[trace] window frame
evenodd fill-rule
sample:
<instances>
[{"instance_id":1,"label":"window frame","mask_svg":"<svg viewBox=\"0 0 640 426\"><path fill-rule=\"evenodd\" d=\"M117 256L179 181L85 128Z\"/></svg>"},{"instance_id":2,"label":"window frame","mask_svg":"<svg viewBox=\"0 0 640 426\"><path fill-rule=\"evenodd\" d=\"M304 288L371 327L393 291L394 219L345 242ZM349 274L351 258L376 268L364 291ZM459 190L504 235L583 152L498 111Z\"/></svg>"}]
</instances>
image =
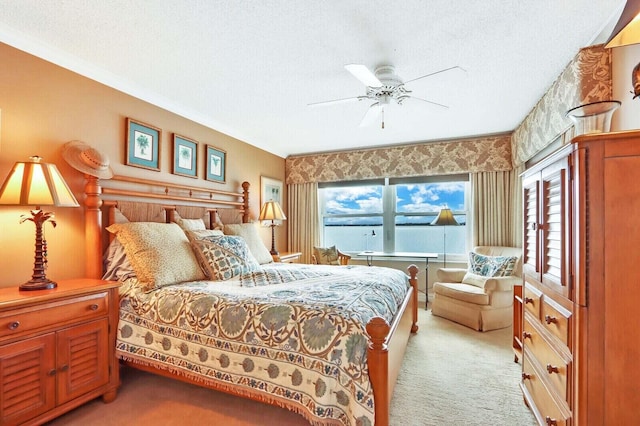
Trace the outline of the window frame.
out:
<instances>
[{"instance_id":1,"label":"window frame","mask_svg":"<svg viewBox=\"0 0 640 426\"><path fill-rule=\"evenodd\" d=\"M464 193L464 204L465 210L452 210L453 215L465 215L465 224L464 253L447 253L447 260L452 262L459 261L466 261L466 254L469 250L471 231L470 203L471 193L469 174L427 176L408 178L389 178L358 181L348 181L324 183L318 183L318 200L321 244L325 243L325 218L345 218L378 217L382 219L382 242L384 252L395 252L396 222L396 218L400 216L404 217L411 216L429 217L436 218L439 212L397 212L397 186L411 184L425 184L448 182L464 182L465 186ZM326 209L327 202L323 189L330 188L368 186L382 186L382 213L334 214L327 214ZM438 252L438 261L442 260L443 253ZM345 250L352 255L363 250L355 252L351 250Z\"/></svg>"}]
</instances>

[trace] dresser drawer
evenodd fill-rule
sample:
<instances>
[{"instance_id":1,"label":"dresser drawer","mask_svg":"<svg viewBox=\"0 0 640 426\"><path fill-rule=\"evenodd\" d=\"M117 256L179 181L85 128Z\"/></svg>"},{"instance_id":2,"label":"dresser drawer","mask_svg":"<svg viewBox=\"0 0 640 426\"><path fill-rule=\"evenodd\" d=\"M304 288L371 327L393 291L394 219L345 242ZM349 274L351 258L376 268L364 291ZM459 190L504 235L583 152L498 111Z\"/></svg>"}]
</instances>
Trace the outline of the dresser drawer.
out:
<instances>
[{"instance_id":1,"label":"dresser drawer","mask_svg":"<svg viewBox=\"0 0 640 426\"><path fill-rule=\"evenodd\" d=\"M526 310L536 317L536 318L540 318L541 301L543 293L541 291L534 287L525 283L523 298L523 304Z\"/></svg>"},{"instance_id":2,"label":"dresser drawer","mask_svg":"<svg viewBox=\"0 0 640 426\"><path fill-rule=\"evenodd\" d=\"M527 337L524 342L528 350L535 358L543 370L546 370L547 381L555 388L556 393L569 403L568 398L568 377L571 365L569 361L567 361L553 349L547 340L546 341L539 331L539 327L535 327L529 320L529 318L525 318L524 331Z\"/></svg>"},{"instance_id":3,"label":"dresser drawer","mask_svg":"<svg viewBox=\"0 0 640 426\"><path fill-rule=\"evenodd\" d=\"M561 409L547 389L544 383L541 379L529 358L529 354L525 352L523 360L523 384L532 400L533 404L531 407L539 423L543 425L545 424L562 426L567 425L571 417L570 412L566 409Z\"/></svg>"},{"instance_id":4,"label":"dresser drawer","mask_svg":"<svg viewBox=\"0 0 640 426\"><path fill-rule=\"evenodd\" d=\"M542 324L549 332L557 337L566 345L570 348L570 335L572 316L572 312L566 309L554 301L547 295L544 296L541 308L541 320Z\"/></svg>"},{"instance_id":5,"label":"dresser drawer","mask_svg":"<svg viewBox=\"0 0 640 426\"><path fill-rule=\"evenodd\" d=\"M65 299L21 309L17 309L5 312L0 312L0 338L52 326L59 326L67 322L78 321L95 318L107 315L108 309L108 292L97 293Z\"/></svg>"}]
</instances>

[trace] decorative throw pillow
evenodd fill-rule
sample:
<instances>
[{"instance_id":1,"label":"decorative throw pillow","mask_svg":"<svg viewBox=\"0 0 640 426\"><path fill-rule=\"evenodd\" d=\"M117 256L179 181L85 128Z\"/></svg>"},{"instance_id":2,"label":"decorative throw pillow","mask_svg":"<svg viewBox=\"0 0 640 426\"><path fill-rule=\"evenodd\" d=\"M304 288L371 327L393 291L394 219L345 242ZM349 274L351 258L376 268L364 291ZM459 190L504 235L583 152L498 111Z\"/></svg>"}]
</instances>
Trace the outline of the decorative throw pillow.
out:
<instances>
[{"instance_id":1,"label":"decorative throw pillow","mask_svg":"<svg viewBox=\"0 0 640 426\"><path fill-rule=\"evenodd\" d=\"M338 252L335 245L331 247L327 248L318 247L314 247L313 252L314 250L314 255L318 264L331 265L339 265L339 259Z\"/></svg>"},{"instance_id":2,"label":"decorative throw pillow","mask_svg":"<svg viewBox=\"0 0 640 426\"><path fill-rule=\"evenodd\" d=\"M123 224L114 224L108 227L108 231L114 233L123 245L128 258L132 265L138 279L146 290L150 290L167 285L188 281L194 281L206 279L201 269L186 236L180 227L176 223L132 222Z\"/></svg>"},{"instance_id":3,"label":"decorative throw pillow","mask_svg":"<svg viewBox=\"0 0 640 426\"><path fill-rule=\"evenodd\" d=\"M206 227L203 218L193 219L176 218L176 223L185 231L189 231L206 230Z\"/></svg>"},{"instance_id":4,"label":"decorative throw pillow","mask_svg":"<svg viewBox=\"0 0 640 426\"><path fill-rule=\"evenodd\" d=\"M269 251L262 241L258 231L259 224L257 223L230 224L224 225L224 235L233 235L242 237L245 241L252 255L258 262L260 264L272 263L273 259Z\"/></svg>"},{"instance_id":5,"label":"decorative throw pillow","mask_svg":"<svg viewBox=\"0 0 640 426\"><path fill-rule=\"evenodd\" d=\"M192 245L200 263L207 276L212 280L227 280L244 273L253 272L260 269L260 266L251 253L247 245L242 237L225 235L221 236L213 236L203 237L192 240Z\"/></svg>"},{"instance_id":6,"label":"decorative throw pillow","mask_svg":"<svg viewBox=\"0 0 640 426\"><path fill-rule=\"evenodd\" d=\"M467 272L464 276L461 282L465 284L472 285L478 287L483 288L485 283L490 277L478 275L471 272Z\"/></svg>"},{"instance_id":7,"label":"decorative throw pillow","mask_svg":"<svg viewBox=\"0 0 640 426\"><path fill-rule=\"evenodd\" d=\"M486 256L474 252L470 252L470 263L469 272L486 277L495 277L508 276L512 275L517 261L519 257L513 256Z\"/></svg>"}]
</instances>

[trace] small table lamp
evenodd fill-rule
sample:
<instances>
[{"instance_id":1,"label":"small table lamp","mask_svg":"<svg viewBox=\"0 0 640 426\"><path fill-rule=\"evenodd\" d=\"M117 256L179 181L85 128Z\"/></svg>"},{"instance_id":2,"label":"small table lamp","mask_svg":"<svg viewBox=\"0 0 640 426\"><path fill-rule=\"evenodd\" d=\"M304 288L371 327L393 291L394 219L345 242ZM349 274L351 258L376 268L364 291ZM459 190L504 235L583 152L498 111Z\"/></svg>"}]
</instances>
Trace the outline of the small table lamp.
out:
<instances>
[{"instance_id":1,"label":"small table lamp","mask_svg":"<svg viewBox=\"0 0 640 426\"><path fill-rule=\"evenodd\" d=\"M459 224L455 219L452 212L449 208L442 208L439 213L435 220L431 222L431 225L443 226L443 236L444 234L443 243L444 265L445 268L446 266L446 226L458 226Z\"/></svg>"},{"instance_id":2,"label":"small table lamp","mask_svg":"<svg viewBox=\"0 0 640 426\"><path fill-rule=\"evenodd\" d=\"M271 200L265 203L264 203L261 209L259 217L259 221L267 220L271 220L272 239L272 243L270 253L273 255L278 255L278 252L275 247L275 236L274 229L276 225L275 222L277 220L287 220L280 205L278 202Z\"/></svg>"},{"instance_id":3,"label":"small table lamp","mask_svg":"<svg viewBox=\"0 0 640 426\"><path fill-rule=\"evenodd\" d=\"M46 277L45 271L47 260L47 254L46 241L43 236L43 224L49 220L55 228L56 223L53 219L53 213L42 211L40 206L79 207L79 204L54 164L42 163L39 156L30 157L30 162L17 162L0 189L0 205L35 206L35 210L31 210L31 217L22 214L20 224L27 220L34 222L36 228L35 249L35 258L32 279L20 286L20 290L37 290L54 288L58 285Z\"/></svg>"}]
</instances>

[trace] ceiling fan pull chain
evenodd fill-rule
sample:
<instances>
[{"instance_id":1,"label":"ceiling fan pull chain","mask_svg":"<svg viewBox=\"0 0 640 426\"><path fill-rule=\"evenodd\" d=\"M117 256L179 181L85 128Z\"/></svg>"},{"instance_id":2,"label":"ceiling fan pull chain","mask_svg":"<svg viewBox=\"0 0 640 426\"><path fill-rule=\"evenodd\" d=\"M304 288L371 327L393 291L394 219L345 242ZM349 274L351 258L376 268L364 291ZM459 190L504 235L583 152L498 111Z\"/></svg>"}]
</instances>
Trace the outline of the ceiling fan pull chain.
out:
<instances>
[{"instance_id":1,"label":"ceiling fan pull chain","mask_svg":"<svg viewBox=\"0 0 640 426\"><path fill-rule=\"evenodd\" d=\"M382 121L381 128L384 129L384 109L383 107L381 112L382 114Z\"/></svg>"}]
</instances>

